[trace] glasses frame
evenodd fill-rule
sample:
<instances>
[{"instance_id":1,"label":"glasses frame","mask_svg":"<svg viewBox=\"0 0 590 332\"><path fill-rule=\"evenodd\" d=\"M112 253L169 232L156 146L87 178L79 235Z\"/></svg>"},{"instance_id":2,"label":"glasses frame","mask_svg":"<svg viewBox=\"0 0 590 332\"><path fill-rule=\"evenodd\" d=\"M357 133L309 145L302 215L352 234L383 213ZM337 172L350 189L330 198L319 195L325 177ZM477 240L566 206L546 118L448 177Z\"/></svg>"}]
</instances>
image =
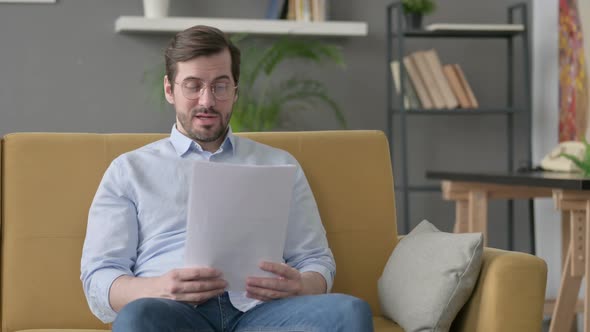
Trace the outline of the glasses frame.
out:
<instances>
[{"instance_id":1,"label":"glasses frame","mask_svg":"<svg viewBox=\"0 0 590 332\"><path fill-rule=\"evenodd\" d=\"M234 96L236 95L235 93L236 89L237 91L238 85L234 85L233 88L233 95L232 97L231 95L226 98L220 98L216 95L214 85L211 84L197 79L186 79L181 82L177 82L175 81L174 83L180 86L182 93L184 97L190 100L195 100L201 97L206 89L210 89L209 90L215 99L215 100L220 101L225 101L229 100ZM197 97L193 98L188 97L186 92L185 94L185 85L186 83L192 81L200 81L205 85L199 91Z\"/></svg>"}]
</instances>

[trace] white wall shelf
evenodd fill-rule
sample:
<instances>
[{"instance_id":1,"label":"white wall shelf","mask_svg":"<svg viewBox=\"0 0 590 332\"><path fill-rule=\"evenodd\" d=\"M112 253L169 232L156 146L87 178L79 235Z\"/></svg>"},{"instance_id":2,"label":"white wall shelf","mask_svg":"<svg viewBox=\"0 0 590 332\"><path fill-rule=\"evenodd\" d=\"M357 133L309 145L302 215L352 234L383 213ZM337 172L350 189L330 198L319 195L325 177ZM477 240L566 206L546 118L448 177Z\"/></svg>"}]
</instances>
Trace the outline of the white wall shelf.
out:
<instances>
[{"instance_id":1,"label":"white wall shelf","mask_svg":"<svg viewBox=\"0 0 590 332\"><path fill-rule=\"evenodd\" d=\"M368 32L368 26L366 22L331 21L321 22L307 22L284 20L246 19L233 19L186 17L148 18L141 16L120 16L116 21L114 30L118 33L175 33L195 25L207 25L216 27L227 33L241 33L271 35L286 35L319 36L366 36Z\"/></svg>"}]
</instances>

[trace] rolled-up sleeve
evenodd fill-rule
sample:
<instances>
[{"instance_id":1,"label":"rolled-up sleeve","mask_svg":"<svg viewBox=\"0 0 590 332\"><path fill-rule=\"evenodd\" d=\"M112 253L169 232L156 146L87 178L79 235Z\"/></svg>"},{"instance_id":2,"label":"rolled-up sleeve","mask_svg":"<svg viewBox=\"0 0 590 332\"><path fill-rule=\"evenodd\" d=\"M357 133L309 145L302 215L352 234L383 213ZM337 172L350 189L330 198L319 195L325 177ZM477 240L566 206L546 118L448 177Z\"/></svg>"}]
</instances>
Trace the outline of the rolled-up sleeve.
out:
<instances>
[{"instance_id":1,"label":"rolled-up sleeve","mask_svg":"<svg viewBox=\"0 0 590 332\"><path fill-rule=\"evenodd\" d=\"M129 188L125 186L123 169L119 163L119 159L115 159L105 173L89 210L88 223L81 261L81 278L84 290L90 309L102 322L109 323L115 320L116 312L110 307L109 296L110 288L115 279L123 275L133 275L132 270L137 254L138 232L137 210L129 193Z\"/></svg>"},{"instance_id":2,"label":"rolled-up sleeve","mask_svg":"<svg viewBox=\"0 0 590 332\"><path fill-rule=\"evenodd\" d=\"M286 263L302 272L306 272L311 271L319 273L326 279L327 288L327 292L331 291L336 269L334 258L332 252L329 248L325 230L322 224L316 202L308 182L299 164L293 193L288 225L284 256Z\"/></svg>"}]
</instances>

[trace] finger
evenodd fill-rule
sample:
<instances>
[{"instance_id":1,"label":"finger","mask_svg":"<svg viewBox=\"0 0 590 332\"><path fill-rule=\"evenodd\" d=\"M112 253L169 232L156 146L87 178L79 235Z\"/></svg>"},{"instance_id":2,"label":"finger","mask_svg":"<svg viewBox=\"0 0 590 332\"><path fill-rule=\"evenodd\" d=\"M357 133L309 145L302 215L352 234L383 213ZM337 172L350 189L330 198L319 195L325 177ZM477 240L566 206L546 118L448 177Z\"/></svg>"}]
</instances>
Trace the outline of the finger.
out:
<instances>
[{"instance_id":1,"label":"finger","mask_svg":"<svg viewBox=\"0 0 590 332\"><path fill-rule=\"evenodd\" d=\"M285 291L289 289L288 281L284 279L275 278L253 277L249 277L246 281L246 285L256 287L273 290L281 291Z\"/></svg>"},{"instance_id":2,"label":"finger","mask_svg":"<svg viewBox=\"0 0 590 332\"><path fill-rule=\"evenodd\" d=\"M299 271L295 269L284 263L280 263L264 261L260 263L259 267L263 270L277 275L287 279L295 279L299 278Z\"/></svg>"},{"instance_id":3,"label":"finger","mask_svg":"<svg viewBox=\"0 0 590 332\"><path fill-rule=\"evenodd\" d=\"M193 281L184 282L181 284L180 291L182 293L198 293L211 291L216 290L224 290L228 284L225 280L221 279L207 279L209 280Z\"/></svg>"},{"instance_id":4,"label":"finger","mask_svg":"<svg viewBox=\"0 0 590 332\"><path fill-rule=\"evenodd\" d=\"M260 296L259 295L246 292L246 297L253 299L259 300L265 302L273 300L271 299L266 297Z\"/></svg>"},{"instance_id":5,"label":"finger","mask_svg":"<svg viewBox=\"0 0 590 332\"><path fill-rule=\"evenodd\" d=\"M175 274L174 276L177 280L186 281L221 277L222 273L218 270L213 268L207 267L191 267L187 268L183 268L174 270Z\"/></svg>"},{"instance_id":6,"label":"finger","mask_svg":"<svg viewBox=\"0 0 590 332\"><path fill-rule=\"evenodd\" d=\"M200 304L216 296L222 295L225 291L224 289L219 289L198 293L186 293L180 294L173 299L184 302L188 302L196 304Z\"/></svg>"},{"instance_id":7,"label":"finger","mask_svg":"<svg viewBox=\"0 0 590 332\"><path fill-rule=\"evenodd\" d=\"M284 292L276 290L271 290L263 288L251 286L247 286L246 288L247 294L250 294L258 299L265 301L269 300L273 300L288 297L292 295L288 292Z\"/></svg>"}]
</instances>

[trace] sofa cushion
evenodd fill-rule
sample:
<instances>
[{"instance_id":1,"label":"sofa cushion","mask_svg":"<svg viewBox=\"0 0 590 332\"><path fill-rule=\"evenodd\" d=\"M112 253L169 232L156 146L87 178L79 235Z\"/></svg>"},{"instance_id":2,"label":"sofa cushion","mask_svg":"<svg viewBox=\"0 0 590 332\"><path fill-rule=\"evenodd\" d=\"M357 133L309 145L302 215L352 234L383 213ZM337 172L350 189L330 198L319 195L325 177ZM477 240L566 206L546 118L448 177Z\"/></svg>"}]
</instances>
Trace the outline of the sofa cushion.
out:
<instances>
[{"instance_id":1,"label":"sofa cushion","mask_svg":"<svg viewBox=\"0 0 590 332\"><path fill-rule=\"evenodd\" d=\"M19 330L14 332L110 332L110 330L105 330L85 329L29 329L25 330Z\"/></svg>"},{"instance_id":2,"label":"sofa cushion","mask_svg":"<svg viewBox=\"0 0 590 332\"><path fill-rule=\"evenodd\" d=\"M382 316L374 316L373 319L373 323L374 327L373 332L404 332L404 330L397 324L389 319Z\"/></svg>"},{"instance_id":3,"label":"sofa cushion","mask_svg":"<svg viewBox=\"0 0 590 332\"><path fill-rule=\"evenodd\" d=\"M481 233L470 233L456 234L441 232L425 219L401 240L391 255L379 280L378 287L383 314L396 322L407 332L422 331L447 332L454 318L470 296L480 271L483 247L483 237Z\"/></svg>"}]
</instances>

